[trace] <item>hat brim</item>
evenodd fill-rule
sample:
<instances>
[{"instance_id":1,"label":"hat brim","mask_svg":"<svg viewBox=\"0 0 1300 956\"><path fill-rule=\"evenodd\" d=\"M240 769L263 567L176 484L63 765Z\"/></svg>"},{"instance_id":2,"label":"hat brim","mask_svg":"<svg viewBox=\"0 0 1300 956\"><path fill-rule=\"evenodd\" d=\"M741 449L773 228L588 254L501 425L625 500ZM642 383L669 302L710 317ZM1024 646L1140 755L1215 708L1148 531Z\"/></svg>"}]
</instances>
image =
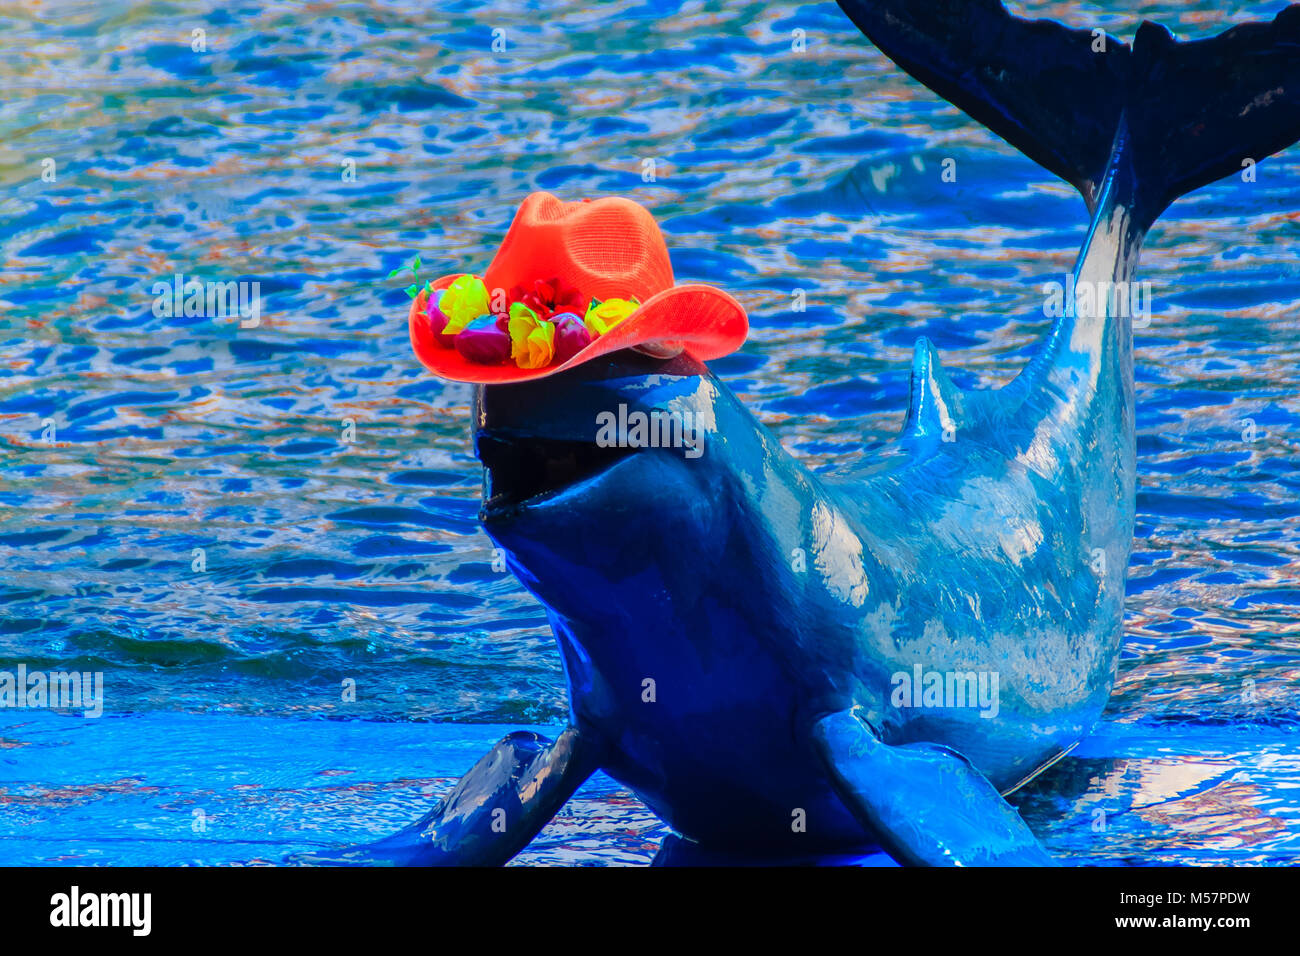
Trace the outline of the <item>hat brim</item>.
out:
<instances>
[{"instance_id":1,"label":"hat brim","mask_svg":"<svg viewBox=\"0 0 1300 956\"><path fill-rule=\"evenodd\" d=\"M703 284L683 284L661 291L645 301L631 316L600 336L566 362L537 369L523 369L514 364L486 365L469 361L454 348L444 347L437 339L427 316L427 293L422 291L411 303L408 323L411 342L418 360L435 375L453 381L480 384L507 384L544 378L572 368L609 353L626 348L645 347L650 351L670 354L682 349L703 362L732 353L742 345L748 333L748 321L743 307L729 293ZM447 287L458 275L446 275L431 284L436 291Z\"/></svg>"}]
</instances>

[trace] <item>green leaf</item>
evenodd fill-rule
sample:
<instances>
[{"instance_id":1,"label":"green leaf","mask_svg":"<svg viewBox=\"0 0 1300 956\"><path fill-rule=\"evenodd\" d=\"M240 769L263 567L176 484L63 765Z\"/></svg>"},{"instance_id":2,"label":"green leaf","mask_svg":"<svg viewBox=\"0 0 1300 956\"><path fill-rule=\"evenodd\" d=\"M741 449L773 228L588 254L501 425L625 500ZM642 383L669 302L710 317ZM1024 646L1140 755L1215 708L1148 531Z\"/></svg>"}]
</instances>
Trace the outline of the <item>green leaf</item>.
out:
<instances>
[{"instance_id":1,"label":"green leaf","mask_svg":"<svg viewBox=\"0 0 1300 956\"><path fill-rule=\"evenodd\" d=\"M415 299L417 297L419 290L418 284L411 284L405 291L411 299Z\"/></svg>"},{"instance_id":2,"label":"green leaf","mask_svg":"<svg viewBox=\"0 0 1300 956\"><path fill-rule=\"evenodd\" d=\"M421 264L421 257L417 254L414 259L412 265L412 270L413 274L420 268Z\"/></svg>"},{"instance_id":3,"label":"green leaf","mask_svg":"<svg viewBox=\"0 0 1300 956\"><path fill-rule=\"evenodd\" d=\"M388 279L392 279L402 272L406 270L407 266L400 266L390 271L387 277Z\"/></svg>"}]
</instances>

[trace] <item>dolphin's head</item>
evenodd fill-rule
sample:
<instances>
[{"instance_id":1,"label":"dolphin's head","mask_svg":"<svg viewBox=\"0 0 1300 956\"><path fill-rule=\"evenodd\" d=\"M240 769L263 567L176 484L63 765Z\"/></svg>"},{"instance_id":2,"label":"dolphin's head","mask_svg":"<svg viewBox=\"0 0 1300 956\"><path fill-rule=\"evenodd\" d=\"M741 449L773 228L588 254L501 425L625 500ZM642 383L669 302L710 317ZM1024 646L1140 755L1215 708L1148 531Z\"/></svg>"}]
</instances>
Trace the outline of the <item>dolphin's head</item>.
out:
<instances>
[{"instance_id":1,"label":"dolphin's head","mask_svg":"<svg viewBox=\"0 0 1300 956\"><path fill-rule=\"evenodd\" d=\"M535 382L477 388L474 415L474 446L486 469L482 521L490 536L509 554L514 571L548 606L566 616L582 617L594 602L618 597L608 591L634 579L649 587L676 587L679 578L718 558L725 545L726 503L746 490L736 456L751 453L761 430L756 421L702 364L685 354L668 360L624 350Z\"/></svg>"},{"instance_id":2,"label":"dolphin's head","mask_svg":"<svg viewBox=\"0 0 1300 956\"><path fill-rule=\"evenodd\" d=\"M487 533L507 554L514 572L549 608L570 619L589 619L604 607L643 606L653 594L687 601L722 563L753 580L772 555L749 555L755 542L739 540L756 527L763 536L764 497L806 475L728 388L688 354L660 360L633 351L620 351L563 373L523 384L479 386L474 403L474 446L486 469L481 518Z\"/></svg>"}]
</instances>

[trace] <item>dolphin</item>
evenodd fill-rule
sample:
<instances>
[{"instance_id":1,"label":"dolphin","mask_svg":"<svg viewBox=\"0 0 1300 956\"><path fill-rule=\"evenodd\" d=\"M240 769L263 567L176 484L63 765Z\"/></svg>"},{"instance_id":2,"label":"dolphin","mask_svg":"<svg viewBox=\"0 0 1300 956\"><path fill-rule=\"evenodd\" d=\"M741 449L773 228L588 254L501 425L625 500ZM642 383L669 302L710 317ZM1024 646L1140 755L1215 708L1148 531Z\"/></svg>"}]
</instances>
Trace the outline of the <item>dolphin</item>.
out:
<instances>
[{"instance_id":1,"label":"dolphin","mask_svg":"<svg viewBox=\"0 0 1300 956\"><path fill-rule=\"evenodd\" d=\"M1005 797L1072 749L1099 719L1115 681L1136 500L1132 319L1122 300L1102 294L1064 309L1018 377L998 390L956 389L928 340L916 342L906 420L888 455L837 473L814 473L785 451L721 380L687 353L666 359L622 351L540 381L476 388L471 434L486 473L481 523L523 585L547 608L570 693L569 726L554 740L522 731L499 741L426 817L386 840L341 852L332 862L501 865L525 846L596 769L630 789L676 832L661 857L792 860L883 850L902 865L1046 865L1054 862ZM1300 5L1209 39L1178 43L1164 28L1143 21L1130 45L1100 32L1011 16L997 0L839 0L848 17L898 66L1080 191L1091 218L1073 273L1075 288L1113 289L1132 282L1145 233L1172 200L1300 139Z\"/></svg>"}]
</instances>

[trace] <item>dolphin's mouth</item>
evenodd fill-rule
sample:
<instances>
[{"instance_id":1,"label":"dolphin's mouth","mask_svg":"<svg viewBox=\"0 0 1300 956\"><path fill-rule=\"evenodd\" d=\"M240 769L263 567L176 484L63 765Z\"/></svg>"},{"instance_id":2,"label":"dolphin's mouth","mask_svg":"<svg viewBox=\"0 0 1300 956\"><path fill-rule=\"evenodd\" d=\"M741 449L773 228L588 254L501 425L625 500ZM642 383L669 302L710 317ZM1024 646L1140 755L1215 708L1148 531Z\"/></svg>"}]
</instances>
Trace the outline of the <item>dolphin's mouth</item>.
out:
<instances>
[{"instance_id":1,"label":"dolphin's mouth","mask_svg":"<svg viewBox=\"0 0 1300 956\"><path fill-rule=\"evenodd\" d=\"M560 491L602 472L637 451L629 447L601 447L589 441L572 441L480 432L476 442L478 456L485 467L485 487L482 514L484 518L500 517L541 501Z\"/></svg>"}]
</instances>

